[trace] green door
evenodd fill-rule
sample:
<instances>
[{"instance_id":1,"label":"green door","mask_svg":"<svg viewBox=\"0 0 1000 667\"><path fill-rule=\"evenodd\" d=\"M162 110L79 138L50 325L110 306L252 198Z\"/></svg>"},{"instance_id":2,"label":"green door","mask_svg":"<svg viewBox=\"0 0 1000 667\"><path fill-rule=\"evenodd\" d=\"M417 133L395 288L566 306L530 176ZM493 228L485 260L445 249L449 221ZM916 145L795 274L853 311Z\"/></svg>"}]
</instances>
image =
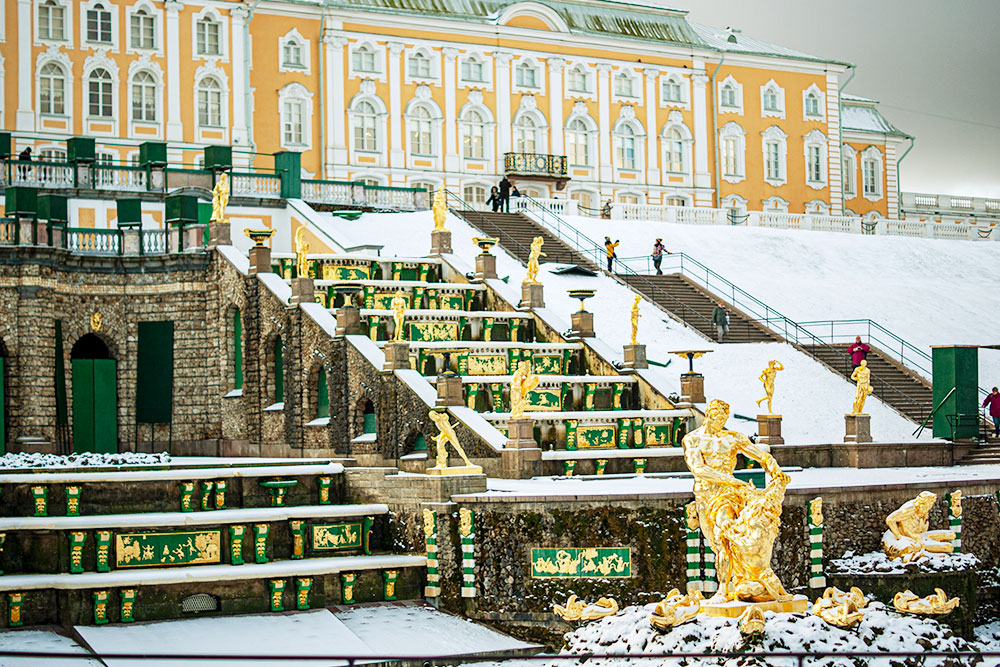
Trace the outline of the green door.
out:
<instances>
[{"instance_id":1,"label":"green door","mask_svg":"<svg viewBox=\"0 0 1000 667\"><path fill-rule=\"evenodd\" d=\"M117 407L116 362L111 359L72 359L73 415L73 447L75 452L114 453L118 451L117 434Z\"/></svg>"},{"instance_id":2,"label":"green door","mask_svg":"<svg viewBox=\"0 0 1000 667\"><path fill-rule=\"evenodd\" d=\"M6 453L5 445L6 441L5 434L5 396L4 392L5 382L5 361L4 357L0 357L0 457Z\"/></svg>"}]
</instances>

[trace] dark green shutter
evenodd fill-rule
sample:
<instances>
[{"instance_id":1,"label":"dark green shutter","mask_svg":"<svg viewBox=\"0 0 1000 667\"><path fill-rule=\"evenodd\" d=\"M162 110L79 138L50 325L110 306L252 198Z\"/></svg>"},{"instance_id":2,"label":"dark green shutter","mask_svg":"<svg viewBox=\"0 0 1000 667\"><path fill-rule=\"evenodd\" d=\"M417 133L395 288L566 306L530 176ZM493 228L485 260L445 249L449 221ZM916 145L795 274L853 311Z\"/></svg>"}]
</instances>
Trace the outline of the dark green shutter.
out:
<instances>
[{"instance_id":1,"label":"dark green shutter","mask_svg":"<svg viewBox=\"0 0 1000 667\"><path fill-rule=\"evenodd\" d=\"M233 348L234 352L233 357L234 368L233 383L233 389L242 389L243 385L243 370L242 327L241 314L238 308L234 311L233 328Z\"/></svg>"},{"instance_id":2,"label":"dark green shutter","mask_svg":"<svg viewBox=\"0 0 1000 667\"><path fill-rule=\"evenodd\" d=\"M425 438L422 433L417 435L413 448L414 451L427 451L427 446Z\"/></svg>"},{"instance_id":3,"label":"dark green shutter","mask_svg":"<svg viewBox=\"0 0 1000 667\"><path fill-rule=\"evenodd\" d=\"M64 362L64 352L62 336L62 325L61 320L55 320L55 385L56 395L57 425L61 426L69 423L68 418L65 365Z\"/></svg>"},{"instance_id":4,"label":"dark green shutter","mask_svg":"<svg viewBox=\"0 0 1000 667\"><path fill-rule=\"evenodd\" d=\"M4 391L5 383L5 361L4 357L0 357L0 456L6 453L5 445L6 441L5 436L5 395Z\"/></svg>"},{"instance_id":5,"label":"dark green shutter","mask_svg":"<svg viewBox=\"0 0 1000 667\"><path fill-rule=\"evenodd\" d=\"M325 369L321 368L318 373L317 382L317 418L329 417L329 394L326 374Z\"/></svg>"},{"instance_id":6,"label":"dark green shutter","mask_svg":"<svg viewBox=\"0 0 1000 667\"><path fill-rule=\"evenodd\" d=\"M172 418L173 350L174 345L173 322L139 322L138 327L138 353L136 403L136 423L170 423Z\"/></svg>"},{"instance_id":7,"label":"dark green shutter","mask_svg":"<svg viewBox=\"0 0 1000 667\"><path fill-rule=\"evenodd\" d=\"M274 386L275 390L274 403L280 403L284 401L283 372L283 346L281 336L275 338L274 347Z\"/></svg>"},{"instance_id":8,"label":"dark green shutter","mask_svg":"<svg viewBox=\"0 0 1000 667\"><path fill-rule=\"evenodd\" d=\"M368 433L376 433L376 421L374 413L365 413L364 415L363 432L367 434Z\"/></svg>"},{"instance_id":9,"label":"dark green shutter","mask_svg":"<svg viewBox=\"0 0 1000 667\"><path fill-rule=\"evenodd\" d=\"M73 398L73 442L74 452L94 452L94 359L73 359L71 363Z\"/></svg>"},{"instance_id":10,"label":"dark green shutter","mask_svg":"<svg viewBox=\"0 0 1000 667\"><path fill-rule=\"evenodd\" d=\"M116 361L112 359L94 359L93 363L94 427L94 451L98 453L114 453L118 452L117 410Z\"/></svg>"}]
</instances>

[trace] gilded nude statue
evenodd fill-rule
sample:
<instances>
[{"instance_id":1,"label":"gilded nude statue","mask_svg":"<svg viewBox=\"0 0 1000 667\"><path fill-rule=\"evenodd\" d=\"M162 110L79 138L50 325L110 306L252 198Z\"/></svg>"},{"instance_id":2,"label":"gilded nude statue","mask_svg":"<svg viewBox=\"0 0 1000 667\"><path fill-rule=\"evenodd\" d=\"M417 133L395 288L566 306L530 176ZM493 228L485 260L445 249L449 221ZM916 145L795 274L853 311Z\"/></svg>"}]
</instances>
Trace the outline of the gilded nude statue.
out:
<instances>
[{"instance_id":1,"label":"gilded nude statue","mask_svg":"<svg viewBox=\"0 0 1000 667\"><path fill-rule=\"evenodd\" d=\"M873 393L873 389L870 383L870 370L867 366L867 360L862 360L859 366L854 369L850 378L851 380L856 382L856 391L851 415L863 414L863 409L867 396Z\"/></svg>"},{"instance_id":2,"label":"gilded nude statue","mask_svg":"<svg viewBox=\"0 0 1000 667\"><path fill-rule=\"evenodd\" d=\"M641 296L636 296L631 309L631 345L637 345L637 340L638 322L641 316L639 309L639 305L641 301Z\"/></svg>"},{"instance_id":3,"label":"gilded nude statue","mask_svg":"<svg viewBox=\"0 0 1000 667\"><path fill-rule=\"evenodd\" d=\"M299 278L305 278L309 277L309 268L307 255L311 246L305 238L305 227L301 226L297 229L294 240L296 259L296 276Z\"/></svg>"},{"instance_id":4,"label":"gilded nude statue","mask_svg":"<svg viewBox=\"0 0 1000 667\"><path fill-rule=\"evenodd\" d=\"M408 304L403 292L400 289L391 300L390 307L394 322L394 332L392 340L396 342L404 340L404 322L405 314Z\"/></svg>"},{"instance_id":5,"label":"gilded nude statue","mask_svg":"<svg viewBox=\"0 0 1000 667\"><path fill-rule=\"evenodd\" d=\"M527 264L527 271L523 284L541 284L538 280L539 264L539 259L547 255L541 251L544 240L542 236L535 236L531 244Z\"/></svg>"},{"instance_id":6,"label":"gilded nude statue","mask_svg":"<svg viewBox=\"0 0 1000 667\"><path fill-rule=\"evenodd\" d=\"M537 387L540 381L539 377L531 372L530 362L523 360L520 361L516 370L512 377L510 388L510 399L511 407L510 416L511 420L524 418L524 409L528 402L528 394Z\"/></svg>"},{"instance_id":7,"label":"gilded nude statue","mask_svg":"<svg viewBox=\"0 0 1000 667\"><path fill-rule=\"evenodd\" d=\"M434 422L440 432L433 438L436 445L436 465L434 470L441 471L448 469L448 452L447 445L451 445L463 460L467 469L474 469L481 473L481 468L472 464L459 442L457 435L446 412L431 410L429 414L430 419Z\"/></svg>"},{"instance_id":8,"label":"gilded nude statue","mask_svg":"<svg viewBox=\"0 0 1000 667\"><path fill-rule=\"evenodd\" d=\"M763 370L759 378L762 382L764 386L765 396L757 401L757 406L760 407L761 403L766 401L768 406L768 414L773 414L772 402L774 394L775 384L775 377L777 372L785 370L783 366L778 360L770 360L767 367Z\"/></svg>"},{"instance_id":9,"label":"gilded nude statue","mask_svg":"<svg viewBox=\"0 0 1000 667\"><path fill-rule=\"evenodd\" d=\"M937 498L935 493L924 491L888 515L886 522L888 529L883 535L882 546L884 553L890 558L901 558L905 563L925 555L950 553L954 550L953 541L956 536L954 532L947 530L929 530L929 513Z\"/></svg>"},{"instance_id":10,"label":"gilded nude statue","mask_svg":"<svg viewBox=\"0 0 1000 667\"><path fill-rule=\"evenodd\" d=\"M439 186L434 196L432 208L433 209L434 231L439 232L446 231L445 227L447 208L446 196L443 186Z\"/></svg>"},{"instance_id":11,"label":"gilded nude statue","mask_svg":"<svg viewBox=\"0 0 1000 667\"><path fill-rule=\"evenodd\" d=\"M211 222L226 222L225 213L229 198L229 178L227 173L223 172L219 176L217 181L212 191L212 211Z\"/></svg>"}]
</instances>

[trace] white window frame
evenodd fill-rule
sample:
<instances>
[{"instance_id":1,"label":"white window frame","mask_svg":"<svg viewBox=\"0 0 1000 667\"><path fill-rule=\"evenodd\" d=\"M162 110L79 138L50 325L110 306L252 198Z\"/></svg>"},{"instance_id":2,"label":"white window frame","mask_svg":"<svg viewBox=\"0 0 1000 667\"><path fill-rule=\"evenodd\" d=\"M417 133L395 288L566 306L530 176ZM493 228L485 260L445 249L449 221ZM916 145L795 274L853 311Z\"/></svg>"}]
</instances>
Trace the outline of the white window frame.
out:
<instances>
[{"instance_id":1,"label":"white window frame","mask_svg":"<svg viewBox=\"0 0 1000 667\"><path fill-rule=\"evenodd\" d=\"M348 50L348 78L370 79L382 82L386 82L386 50L385 46L366 39L350 43ZM374 64L374 70L370 71L357 69L355 55L363 49L373 54Z\"/></svg>"},{"instance_id":2,"label":"white window frame","mask_svg":"<svg viewBox=\"0 0 1000 667\"><path fill-rule=\"evenodd\" d=\"M831 207L830 203L820 199L816 199L810 201L805 204L805 213L824 216L829 216L830 214Z\"/></svg>"},{"instance_id":3,"label":"white window frame","mask_svg":"<svg viewBox=\"0 0 1000 667\"><path fill-rule=\"evenodd\" d=\"M639 173L645 168L645 131L640 121L633 117L629 118L624 113L619 118L612 130L612 164L616 174L620 172ZM623 140L627 137L633 141L633 156L631 166L626 166L623 159L624 145ZM625 127L632 131L629 133L622 132ZM623 111L628 108L623 106Z\"/></svg>"},{"instance_id":4,"label":"white window frame","mask_svg":"<svg viewBox=\"0 0 1000 667\"><path fill-rule=\"evenodd\" d=\"M462 184L462 199L466 202L471 204L475 207L479 207L485 209L486 203L489 197L491 189L495 185L479 181L471 181ZM483 196L482 201L471 199L468 191L472 188L483 188Z\"/></svg>"},{"instance_id":5,"label":"white window frame","mask_svg":"<svg viewBox=\"0 0 1000 667\"><path fill-rule=\"evenodd\" d=\"M767 213L772 213L777 212L784 213L788 213L788 209L790 202L777 195L774 195L762 201L762 212Z\"/></svg>"},{"instance_id":6,"label":"white window frame","mask_svg":"<svg viewBox=\"0 0 1000 667\"><path fill-rule=\"evenodd\" d=\"M862 194L865 199L872 202L880 201L884 195L883 187L884 169L884 160L882 152L878 147L871 145L862 152L861 159ZM875 192L868 192L865 174L866 163L873 163L875 166Z\"/></svg>"},{"instance_id":7,"label":"white window frame","mask_svg":"<svg viewBox=\"0 0 1000 667\"><path fill-rule=\"evenodd\" d=\"M464 89L470 89L493 90L493 74L492 59L484 53L477 51L470 51L459 55L458 60L458 87ZM481 65L482 80L478 81L465 78L465 72L466 66L473 63Z\"/></svg>"},{"instance_id":8,"label":"white window frame","mask_svg":"<svg viewBox=\"0 0 1000 667\"><path fill-rule=\"evenodd\" d=\"M360 155L377 156L379 161L384 161L385 154L387 147L387 108L383 100L378 96L374 94L374 85L369 81L362 84L362 92L354 96L349 103L347 112L349 133L348 138L348 151L351 156ZM363 102L371 105L374 112L375 147L372 149L366 148L357 149L356 138L359 117L358 108Z\"/></svg>"},{"instance_id":9,"label":"white window frame","mask_svg":"<svg viewBox=\"0 0 1000 667\"><path fill-rule=\"evenodd\" d=\"M777 84L774 79L771 79L760 88L760 99L761 117L773 117L781 119L785 119L785 93L784 88ZM777 107L774 109L767 109L765 103L766 95L773 92Z\"/></svg>"},{"instance_id":10,"label":"white window frame","mask_svg":"<svg viewBox=\"0 0 1000 667\"><path fill-rule=\"evenodd\" d=\"M438 159L441 154L441 126L444 118L437 105L429 98L412 100L408 105L404 114L405 128L405 143L407 154L412 157L424 159ZM413 134L419 132L419 123L427 123L426 131L429 146L427 151L416 152L413 147Z\"/></svg>"},{"instance_id":11,"label":"white window frame","mask_svg":"<svg viewBox=\"0 0 1000 667\"><path fill-rule=\"evenodd\" d=\"M857 152L850 144L843 144L841 148L841 179L843 191L845 198L853 198L857 196L858 167ZM845 163L849 163L849 169L845 168Z\"/></svg>"},{"instance_id":12,"label":"white window frame","mask_svg":"<svg viewBox=\"0 0 1000 667\"><path fill-rule=\"evenodd\" d=\"M641 104L644 79L641 74L638 76L630 69L623 68L609 73L612 95L612 101L628 104ZM623 95L618 92L618 82L627 80L631 88L631 95Z\"/></svg>"},{"instance_id":13,"label":"white window frame","mask_svg":"<svg viewBox=\"0 0 1000 667\"><path fill-rule=\"evenodd\" d=\"M742 182L746 179L746 132L736 121L730 121L720 129L718 139L720 147L719 154L721 178L730 184ZM727 161L725 153L726 139L732 139L736 147L735 162L738 173L727 173L725 166Z\"/></svg>"},{"instance_id":14,"label":"white window frame","mask_svg":"<svg viewBox=\"0 0 1000 667\"><path fill-rule=\"evenodd\" d=\"M570 167L587 168L594 168L598 162L596 152L597 148L598 126L595 120L585 111L574 111L567 120L564 130L564 146ZM587 156L586 163L575 162L569 150L570 135L574 135L574 140L578 133L583 135ZM570 125L577 122L584 124L584 130L578 132L570 129Z\"/></svg>"},{"instance_id":15,"label":"white window frame","mask_svg":"<svg viewBox=\"0 0 1000 667\"><path fill-rule=\"evenodd\" d=\"M230 92L228 77L223 69L214 65L203 65L196 70L194 80L194 107L196 134L197 142L206 141L202 139L204 131L215 132L222 131L222 137L213 139L210 141L228 141L230 124ZM213 78L220 85L220 106L221 126L207 125L201 124L199 105L199 91L204 80L209 77Z\"/></svg>"},{"instance_id":16,"label":"white window frame","mask_svg":"<svg viewBox=\"0 0 1000 667\"><path fill-rule=\"evenodd\" d=\"M718 101L717 106L719 113L730 113L743 116L744 110L743 87L731 74L717 84L717 96ZM733 88L735 96L735 105L723 105L723 89L729 85Z\"/></svg>"},{"instance_id":17,"label":"white window frame","mask_svg":"<svg viewBox=\"0 0 1000 667\"><path fill-rule=\"evenodd\" d=\"M826 121L826 102L825 93L814 83L802 91L802 99L803 121ZM817 101L818 114L809 114L807 102L810 95L815 97Z\"/></svg>"},{"instance_id":18,"label":"white window frame","mask_svg":"<svg viewBox=\"0 0 1000 667\"><path fill-rule=\"evenodd\" d=\"M569 199L577 201L578 215L592 217L595 211L599 211L601 207L601 197L599 191L585 187L578 187L570 190L568 194ZM587 203L585 203L580 195L584 195L588 197ZM586 211L578 210L582 208L590 209Z\"/></svg>"},{"instance_id":19,"label":"white window frame","mask_svg":"<svg viewBox=\"0 0 1000 667\"><path fill-rule=\"evenodd\" d=\"M459 137L460 147L459 151L463 161L479 164L488 163L494 159L494 136L496 124L492 112L483 102L483 97L481 91L472 91L468 102L459 111L458 115ZM469 134L472 123L468 120L468 115L473 112L477 113L481 118L483 123L483 157L467 157L465 153L466 138Z\"/></svg>"},{"instance_id":20,"label":"white window frame","mask_svg":"<svg viewBox=\"0 0 1000 667\"><path fill-rule=\"evenodd\" d=\"M762 132L763 178L765 182L775 187L783 185L787 182L787 134L779 127L774 125ZM776 176L769 175L769 149L771 145L776 146L777 168L778 172Z\"/></svg>"},{"instance_id":21,"label":"white window frame","mask_svg":"<svg viewBox=\"0 0 1000 667\"><path fill-rule=\"evenodd\" d=\"M117 53L119 46L119 7L108 0L91 0L85 4L80 5L80 30L79 37L81 48L94 50L107 49ZM88 36L88 24L89 14L97 5L101 5L104 11L110 13L111 33L111 40L106 42L89 41Z\"/></svg>"},{"instance_id":22,"label":"white window frame","mask_svg":"<svg viewBox=\"0 0 1000 667\"><path fill-rule=\"evenodd\" d=\"M516 153L525 153L548 154L548 125L545 116L537 108L527 109L522 106L514 116L512 122L512 151ZM530 117L534 123L534 147L531 151L523 149L519 144L520 132L524 129L520 123L524 117Z\"/></svg>"},{"instance_id":23,"label":"white window frame","mask_svg":"<svg viewBox=\"0 0 1000 667\"><path fill-rule=\"evenodd\" d=\"M441 52L433 49L421 46L407 49L404 52L404 83L409 84L415 83L436 84L440 82L441 78ZM428 76L416 76L411 73L410 68L410 60L418 55L428 59L430 72Z\"/></svg>"},{"instance_id":24,"label":"white window frame","mask_svg":"<svg viewBox=\"0 0 1000 667\"><path fill-rule=\"evenodd\" d=\"M540 63L530 56L519 57L511 66L512 74L512 90L515 92L522 92L530 94L545 94L545 69ZM520 82L521 72L528 70L533 70L534 74L534 85L525 85Z\"/></svg>"},{"instance_id":25,"label":"white window frame","mask_svg":"<svg viewBox=\"0 0 1000 667\"><path fill-rule=\"evenodd\" d=\"M125 35L126 53L131 54L145 54L143 53L162 55L164 46L164 23L163 12L159 10L148 0L140 0L136 3L126 8L125 29ZM140 10L144 10L148 16L152 17L154 23L153 32L154 48L137 47L132 44L132 19Z\"/></svg>"},{"instance_id":26,"label":"white window frame","mask_svg":"<svg viewBox=\"0 0 1000 667\"><path fill-rule=\"evenodd\" d=\"M55 38L49 36L41 37L41 8L48 0L34 3L34 42L35 46L62 45L68 48L73 48L74 4L63 0L51 0L51 4L62 10L63 22L61 37Z\"/></svg>"},{"instance_id":27,"label":"white window frame","mask_svg":"<svg viewBox=\"0 0 1000 667\"><path fill-rule=\"evenodd\" d=\"M161 66L147 54L131 62L129 68L126 79L126 105L124 117L127 121L129 130L129 136L161 137L165 118L164 75ZM156 121L133 120L133 107L135 103L134 85L135 79L142 72L147 72L152 78L155 85ZM147 129L152 127L156 129L156 135L150 135L146 133L139 134L136 129L140 127Z\"/></svg>"},{"instance_id":28,"label":"white window frame","mask_svg":"<svg viewBox=\"0 0 1000 667\"><path fill-rule=\"evenodd\" d=\"M564 77L564 99L583 99L596 100L596 72L583 63L573 63L566 66ZM575 89L571 87L571 81L575 72L583 74L587 89L585 90Z\"/></svg>"},{"instance_id":29,"label":"white window frame","mask_svg":"<svg viewBox=\"0 0 1000 667\"><path fill-rule=\"evenodd\" d=\"M815 189L822 189L827 187L829 181L828 172L827 137L820 129L814 129L805 135L803 139L803 150L805 170L805 181L808 187ZM820 180L813 179L813 171L810 164L810 148L818 149Z\"/></svg>"},{"instance_id":30,"label":"white window frame","mask_svg":"<svg viewBox=\"0 0 1000 667\"><path fill-rule=\"evenodd\" d=\"M111 121L116 117L117 105L117 78L103 63L89 68L84 75L83 80L83 87L86 93L85 110L84 117L90 120L95 120L103 122L107 122ZM108 115L99 114L95 115L90 114L93 92L91 89L92 77L98 72L104 72L108 77L106 83L102 84L108 86L110 99L108 105Z\"/></svg>"},{"instance_id":31,"label":"white window frame","mask_svg":"<svg viewBox=\"0 0 1000 667\"><path fill-rule=\"evenodd\" d=\"M302 84L297 82L288 84L278 91L278 104L280 123L280 145L287 150L303 152L312 146L313 104L313 93ZM290 141L285 135L285 127L288 120L287 116L286 103L298 104L301 108L301 138L299 142Z\"/></svg>"},{"instance_id":32,"label":"white window frame","mask_svg":"<svg viewBox=\"0 0 1000 667\"><path fill-rule=\"evenodd\" d=\"M294 73L311 74L311 48L310 41L301 35L297 28L293 28L278 39L278 71L284 73ZM285 59L285 47L292 43L296 44L299 48L299 52L301 56L301 65L291 65Z\"/></svg>"},{"instance_id":33,"label":"white window frame","mask_svg":"<svg viewBox=\"0 0 1000 667\"><path fill-rule=\"evenodd\" d=\"M73 70L73 64L68 55L62 51L58 51L50 47L48 51L39 54L36 60L35 75L35 108L40 116L69 120L73 118L74 102L74 88L75 76ZM59 67L62 73L63 83L63 109L62 113L43 112L41 101L41 72L48 64L53 64Z\"/></svg>"},{"instance_id":34,"label":"white window frame","mask_svg":"<svg viewBox=\"0 0 1000 667\"><path fill-rule=\"evenodd\" d=\"M679 175L690 176L692 172L692 157L693 135L691 131L683 121L683 116L678 111L672 111L660 134L662 169L663 173L668 176L675 176ZM673 138L668 138L668 134L676 131L680 134L681 150L681 171L669 170L668 151L672 147L667 143L678 140Z\"/></svg>"},{"instance_id":35,"label":"white window frame","mask_svg":"<svg viewBox=\"0 0 1000 667\"><path fill-rule=\"evenodd\" d=\"M673 72L661 77L658 86L658 92L661 106L665 108L669 108L690 109L690 79L675 72ZM667 85L675 85L679 87L680 99L676 100L668 99L666 95Z\"/></svg>"},{"instance_id":36,"label":"white window frame","mask_svg":"<svg viewBox=\"0 0 1000 667\"><path fill-rule=\"evenodd\" d=\"M192 37L192 57L198 59L218 58L227 63L229 58L228 20L212 7L205 7L192 17L191 23ZM215 54L203 54L198 52L197 44L198 36L198 23L208 20L214 22L218 28L219 44L219 52Z\"/></svg>"}]
</instances>

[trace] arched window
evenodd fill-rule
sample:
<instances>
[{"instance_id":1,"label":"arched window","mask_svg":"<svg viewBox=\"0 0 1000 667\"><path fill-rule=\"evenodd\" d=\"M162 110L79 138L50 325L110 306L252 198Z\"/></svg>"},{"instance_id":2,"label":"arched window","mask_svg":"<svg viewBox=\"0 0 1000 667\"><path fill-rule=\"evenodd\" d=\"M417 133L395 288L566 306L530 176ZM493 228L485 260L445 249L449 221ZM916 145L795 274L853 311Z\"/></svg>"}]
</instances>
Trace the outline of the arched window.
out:
<instances>
[{"instance_id":1,"label":"arched window","mask_svg":"<svg viewBox=\"0 0 1000 667\"><path fill-rule=\"evenodd\" d=\"M487 187L483 185L474 185L468 185L463 188L463 199L468 203L470 203L478 207L484 207L487 197Z\"/></svg>"},{"instance_id":2,"label":"arched window","mask_svg":"<svg viewBox=\"0 0 1000 667\"><path fill-rule=\"evenodd\" d=\"M538 126L534 118L529 113L523 113L517 121L515 128L515 140L517 152L526 153L536 153L540 143L538 138L539 130Z\"/></svg>"},{"instance_id":3,"label":"arched window","mask_svg":"<svg viewBox=\"0 0 1000 667\"><path fill-rule=\"evenodd\" d=\"M856 151L845 143L842 147L842 176L843 190L845 197L853 197L857 195L856 184L857 162Z\"/></svg>"},{"instance_id":4,"label":"arched window","mask_svg":"<svg viewBox=\"0 0 1000 667\"><path fill-rule=\"evenodd\" d=\"M410 153L417 155L433 155L432 128L432 115L429 109L425 105L421 105L414 108L410 115L409 121L410 127Z\"/></svg>"},{"instance_id":5,"label":"arched window","mask_svg":"<svg viewBox=\"0 0 1000 667\"><path fill-rule=\"evenodd\" d=\"M57 4L54 0L47 0L38 7L38 35L39 39L60 40L65 40L65 8L61 5Z\"/></svg>"},{"instance_id":6,"label":"arched window","mask_svg":"<svg viewBox=\"0 0 1000 667\"><path fill-rule=\"evenodd\" d=\"M633 98L636 96L634 82L633 78L626 72L622 71L614 77L614 87L615 95L621 97Z\"/></svg>"},{"instance_id":7,"label":"arched window","mask_svg":"<svg viewBox=\"0 0 1000 667\"><path fill-rule=\"evenodd\" d=\"M811 188L818 189L825 187L827 182L827 139L825 134L816 128L804 136L804 154L806 166L806 182Z\"/></svg>"},{"instance_id":8,"label":"arched window","mask_svg":"<svg viewBox=\"0 0 1000 667\"><path fill-rule=\"evenodd\" d=\"M772 88L766 88L763 97L764 103L763 108L768 111L779 111L778 102L778 96L777 91Z\"/></svg>"},{"instance_id":9,"label":"arched window","mask_svg":"<svg viewBox=\"0 0 1000 667\"><path fill-rule=\"evenodd\" d=\"M516 85L525 88L538 88L537 79L537 69L531 64L527 62L521 62L516 69L515 76Z\"/></svg>"},{"instance_id":10,"label":"arched window","mask_svg":"<svg viewBox=\"0 0 1000 667\"><path fill-rule=\"evenodd\" d=\"M824 117L825 96L821 89L815 84L812 84L802 92L803 98L803 114L804 120L822 120Z\"/></svg>"},{"instance_id":11,"label":"arched window","mask_svg":"<svg viewBox=\"0 0 1000 667\"><path fill-rule=\"evenodd\" d=\"M590 136L591 132L586 122L581 118L575 118L568 123L565 134L567 155L570 165L591 166L590 151Z\"/></svg>"},{"instance_id":12,"label":"arched window","mask_svg":"<svg viewBox=\"0 0 1000 667\"><path fill-rule=\"evenodd\" d=\"M461 68L461 79L466 82L479 83L485 82L484 64L474 55L469 55L462 61Z\"/></svg>"},{"instance_id":13,"label":"arched window","mask_svg":"<svg viewBox=\"0 0 1000 667\"><path fill-rule=\"evenodd\" d=\"M107 118L112 116L112 77L105 69L99 68L91 71L88 81L89 105L89 116Z\"/></svg>"},{"instance_id":14,"label":"arched window","mask_svg":"<svg viewBox=\"0 0 1000 667\"><path fill-rule=\"evenodd\" d=\"M132 121L154 122L157 120L157 84L153 75L147 71L139 71L133 77L131 86L132 90Z\"/></svg>"},{"instance_id":15,"label":"arched window","mask_svg":"<svg viewBox=\"0 0 1000 667\"><path fill-rule=\"evenodd\" d=\"M317 379L316 394L317 398L316 413L316 418L327 418L330 416L329 403L329 388L327 380L327 375L325 369L321 367L317 374Z\"/></svg>"},{"instance_id":16,"label":"arched window","mask_svg":"<svg viewBox=\"0 0 1000 667\"><path fill-rule=\"evenodd\" d=\"M197 21L196 26L196 51L198 55L220 55L220 24L208 15Z\"/></svg>"},{"instance_id":17,"label":"arched window","mask_svg":"<svg viewBox=\"0 0 1000 667\"><path fill-rule=\"evenodd\" d=\"M465 158L482 159L486 157L485 147L486 139L486 122L479 110L471 109L465 113L463 120L463 155Z\"/></svg>"},{"instance_id":18,"label":"arched window","mask_svg":"<svg viewBox=\"0 0 1000 667\"><path fill-rule=\"evenodd\" d=\"M784 118L785 104L784 90L772 79L765 84L761 89L761 102L762 116L770 116Z\"/></svg>"},{"instance_id":19,"label":"arched window","mask_svg":"<svg viewBox=\"0 0 1000 667\"><path fill-rule=\"evenodd\" d=\"M290 39L284 43L282 50L282 62L285 67L296 68L304 68L303 56L301 43L295 39Z\"/></svg>"},{"instance_id":20,"label":"arched window","mask_svg":"<svg viewBox=\"0 0 1000 667\"><path fill-rule=\"evenodd\" d=\"M64 70L57 63L48 63L42 67L39 77L39 93L40 113L45 114L60 115L65 113L65 94L66 82Z\"/></svg>"},{"instance_id":21,"label":"arched window","mask_svg":"<svg viewBox=\"0 0 1000 667\"><path fill-rule=\"evenodd\" d=\"M808 116L820 116L820 111L819 100L818 96L813 93L808 93L805 98L805 114Z\"/></svg>"},{"instance_id":22,"label":"arched window","mask_svg":"<svg viewBox=\"0 0 1000 667\"><path fill-rule=\"evenodd\" d=\"M354 70L359 72L374 73L378 72L376 60L376 53L367 45L362 44L353 51L352 58L352 65Z\"/></svg>"},{"instance_id":23,"label":"arched window","mask_svg":"<svg viewBox=\"0 0 1000 667\"><path fill-rule=\"evenodd\" d=\"M671 127L667 131L664 137L664 142L665 168L667 172L678 173L682 173L685 171L684 158L684 138L678 127Z\"/></svg>"},{"instance_id":24,"label":"arched window","mask_svg":"<svg viewBox=\"0 0 1000 667\"><path fill-rule=\"evenodd\" d=\"M662 82L662 95L664 103L673 104L679 104L684 102L682 82L676 75L672 75Z\"/></svg>"},{"instance_id":25,"label":"arched window","mask_svg":"<svg viewBox=\"0 0 1000 667\"><path fill-rule=\"evenodd\" d=\"M567 85L569 90L573 92L590 92L589 83L589 78L585 69L581 66L577 66L568 71L567 78Z\"/></svg>"},{"instance_id":26,"label":"arched window","mask_svg":"<svg viewBox=\"0 0 1000 667\"><path fill-rule=\"evenodd\" d=\"M222 127L222 89L218 81L212 77L205 77L199 82L197 90L198 120L199 125L203 127Z\"/></svg>"},{"instance_id":27,"label":"arched window","mask_svg":"<svg viewBox=\"0 0 1000 667\"><path fill-rule=\"evenodd\" d=\"M355 150L364 151L378 151L377 113L375 106L370 101L361 101L355 105L354 146Z\"/></svg>"},{"instance_id":28,"label":"arched window","mask_svg":"<svg viewBox=\"0 0 1000 667\"><path fill-rule=\"evenodd\" d=\"M431 62L429 58L419 51L412 54L408 60L408 72L410 77L419 78L431 78Z\"/></svg>"},{"instance_id":29,"label":"arched window","mask_svg":"<svg viewBox=\"0 0 1000 667\"><path fill-rule=\"evenodd\" d=\"M764 181L773 186L783 185L787 180L787 165L786 161L787 155L787 135L779 126L771 126L762 133L762 146L764 162Z\"/></svg>"},{"instance_id":30,"label":"arched window","mask_svg":"<svg viewBox=\"0 0 1000 667\"><path fill-rule=\"evenodd\" d=\"M132 48L141 49L156 49L155 34L155 17L145 8L140 8L130 16L130 43Z\"/></svg>"},{"instance_id":31,"label":"arched window","mask_svg":"<svg viewBox=\"0 0 1000 667\"><path fill-rule=\"evenodd\" d=\"M104 7L103 4L99 3L87 10L87 41L95 43L103 43L107 44L112 42L111 12Z\"/></svg>"},{"instance_id":32,"label":"arched window","mask_svg":"<svg viewBox=\"0 0 1000 667\"><path fill-rule=\"evenodd\" d=\"M726 84L722 87L721 94L721 98L720 102L722 107L737 107L736 88L731 84Z\"/></svg>"},{"instance_id":33,"label":"arched window","mask_svg":"<svg viewBox=\"0 0 1000 667\"><path fill-rule=\"evenodd\" d=\"M876 146L870 146L863 152L862 163L863 188L862 193L865 198L874 201L882 198L882 153Z\"/></svg>"},{"instance_id":34,"label":"arched window","mask_svg":"<svg viewBox=\"0 0 1000 667\"><path fill-rule=\"evenodd\" d=\"M622 123L617 129L615 133L615 166L620 169L632 170L636 169L636 135L635 131L630 124Z\"/></svg>"},{"instance_id":35,"label":"arched window","mask_svg":"<svg viewBox=\"0 0 1000 667\"><path fill-rule=\"evenodd\" d=\"M745 130L738 124L730 121L719 130L720 146L720 159L722 166L722 178L730 183L741 182L745 177Z\"/></svg>"}]
</instances>

